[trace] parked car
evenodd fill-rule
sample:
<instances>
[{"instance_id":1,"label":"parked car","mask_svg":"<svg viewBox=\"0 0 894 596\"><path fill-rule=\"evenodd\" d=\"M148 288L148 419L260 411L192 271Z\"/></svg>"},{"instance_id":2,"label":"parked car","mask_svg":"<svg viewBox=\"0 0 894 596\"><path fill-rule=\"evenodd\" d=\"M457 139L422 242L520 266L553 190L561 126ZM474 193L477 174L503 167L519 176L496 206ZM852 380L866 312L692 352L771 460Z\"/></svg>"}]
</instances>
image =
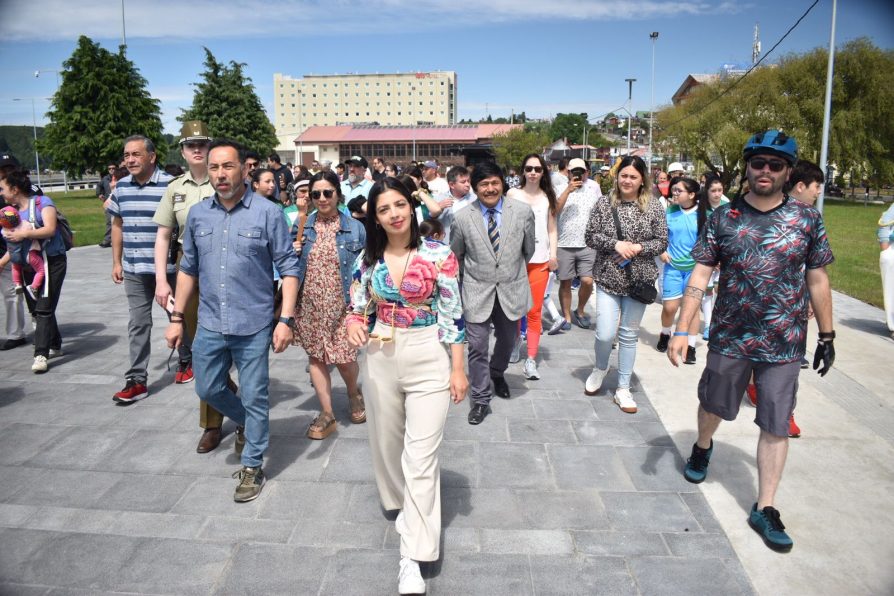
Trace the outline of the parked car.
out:
<instances>
[{"instance_id":1,"label":"parked car","mask_svg":"<svg viewBox=\"0 0 894 596\"><path fill-rule=\"evenodd\" d=\"M827 182L825 186L824 194L827 196L838 197L843 197L843 190L838 186L831 182Z\"/></svg>"}]
</instances>

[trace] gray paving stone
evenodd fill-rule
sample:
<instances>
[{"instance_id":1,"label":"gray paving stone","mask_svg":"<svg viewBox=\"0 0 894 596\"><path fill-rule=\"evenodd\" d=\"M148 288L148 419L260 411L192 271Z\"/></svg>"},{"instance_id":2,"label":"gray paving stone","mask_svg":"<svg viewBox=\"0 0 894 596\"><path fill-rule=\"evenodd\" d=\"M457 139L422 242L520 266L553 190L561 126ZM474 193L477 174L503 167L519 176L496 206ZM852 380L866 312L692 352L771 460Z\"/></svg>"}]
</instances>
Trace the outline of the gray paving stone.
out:
<instances>
[{"instance_id":1,"label":"gray paving stone","mask_svg":"<svg viewBox=\"0 0 894 596\"><path fill-rule=\"evenodd\" d=\"M0 504L0 527L17 527L26 525L27 521L35 515L40 509L40 507L28 505L4 504Z\"/></svg>"},{"instance_id":2,"label":"gray paving stone","mask_svg":"<svg viewBox=\"0 0 894 596\"><path fill-rule=\"evenodd\" d=\"M480 486L490 488L504 487L527 488L551 488L556 485L552 478L545 449L542 445L486 443L479 444Z\"/></svg>"},{"instance_id":3,"label":"gray paving stone","mask_svg":"<svg viewBox=\"0 0 894 596\"><path fill-rule=\"evenodd\" d=\"M321 480L325 481L360 482L373 482L374 478L368 440L339 438L336 442L326 464Z\"/></svg>"},{"instance_id":4,"label":"gray paving stone","mask_svg":"<svg viewBox=\"0 0 894 596\"><path fill-rule=\"evenodd\" d=\"M462 442L443 440L439 452L439 461L441 468L441 486L453 486L474 487L478 486L480 475L479 466L478 443L469 441Z\"/></svg>"},{"instance_id":5,"label":"gray paving stone","mask_svg":"<svg viewBox=\"0 0 894 596\"><path fill-rule=\"evenodd\" d=\"M513 491L507 489L471 489L463 487L442 487L442 524L446 527L498 528L509 529L520 529L527 526Z\"/></svg>"},{"instance_id":6,"label":"gray paving stone","mask_svg":"<svg viewBox=\"0 0 894 596\"><path fill-rule=\"evenodd\" d=\"M318 594L330 554L326 549L322 549L284 545L258 544L244 544L239 546L215 593L223 595L266 594Z\"/></svg>"},{"instance_id":7,"label":"gray paving stone","mask_svg":"<svg viewBox=\"0 0 894 596\"><path fill-rule=\"evenodd\" d=\"M35 467L57 468L75 470L101 470L100 463L113 453L134 434L133 430L101 429L89 428L69 428L64 432L56 436L53 441L43 446L39 453L27 461L27 465Z\"/></svg>"},{"instance_id":8,"label":"gray paving stone","mask_svg":"<svg viewBox=\"0 0 894 596\"><path fill-rule=\"evenodd\" d=\"M265 491L264 501L258 509L257 516L264 519L315 520L344 519L348 512L348 504L353 486L341 483L322 483L271 481Z\"/></svg>"},{"instance_id":9,"label":"gray paving stone","mask_svg":"<svg viewBox=\"0 0 894 596\"><path fill-rule=\"evenodd\" d=\"M520 507L529 527L541 529L608 529L608 521L599 494L595 491L542 491L520 490L515 493Z\"/></svg>"},{"instance_id":10,"label":"gray paving stone","mask_svg":"<svg viewBox=\"0 0 894 596\"><path fill-rule=\"evenodd\" d=\"M540 420L518 419L508 419L509 440L514 443L577 443L577 438L572 429L572 423L567 420Z\"/></svg>"},{"instance_id":11,"label":"gray paving stone","mask_svg":"<svg viewBox=\"0 0 894 596\"><path fill-rule=\"evenodd\" d=\"M749 584L743 584L742 578L731 572L720 559L690 559L666 557L637 557L628 559L629 566L642 594L647 595L653 594L690 596L723 594L728 595L753 593Z\"/></svg>"},{"instance_id":12,"label":"gray paving stone","mask_svg":"<svg viewBox=\"0 0 894 596\"><path fill-rule=\"evenodd\" d=\"M634 422L632 425L643 438L643 442L653 446L663 446L674 447L674 442L661 422L650 422Z\"/></svg>"},{"instance_id":13,"label":"gray paving stone","mask_svg":"<svg viewBox=\"0 0 894 596\"><path fill-rule=\"evenodd\" d=\"M651 491L698 492L697 485L687 482L682 474L684 462L674 447L649 446L651 447L617 447L616 451L619 455L629 476L638 490Z\"/></svg>"},{"instance_id":14,"label":"gray paving stone","mask_svg":"<svg viewBox=\"0 0 894 596\"><path fill-rule=\"evenodd\" d=\"M571 421L590 420L594 420L597 418L596 413L590 401L586 399L570 398L565 398L557 400L538 400L532 403L537 417L539 420L567 420Z\"/></svg>"},{"instance_id":15,"label":"gray paving stone","mask_svg":"<svg viewBox=\"0 0 894 596\"><path fill-rule=\"evenodd\" d=\"M195 481L193 477L162 475L134 475L125 476L103 494L101 499L97 501L97 506L105 508L130 511L163 512L169 511L184 495L187 490Z\"/></svg>"},{"instance_id":16,"label":"gray paving stone","mask_svg":"<svg viewBox=\"0 0 894 596\"><path fill-rule=\"evenodd\" d=\"M444 527L441 533L441 559L453 556L457 553L472 553L481 551L481 542L479 536L479 531L473 528ZM384 549L399 550L400 546L400 536L396 531L393 524L389 524L386 531Z\"/></svg>"},{"instance_id":17,"label":"gray paving stone","mask_svg":"<svg viewBox=\"0 0 894 596\"><path fill-rule=\"evenodd\" d=\"M319 480L322 476L332 454L333 449L337 443L332 436L324 441L316 441L307 439L302 431L299 436L271 436L270 446L265 456L265 463L264 468L269 478L275 478L279 480L299 480L306 481Z\"/></svg>"},{"instance_id":18,"label":"gray paving stone","mask_svg":"<svg viewBox=\"0 0 894 596\"><path fill-rule=\"evenodd\" d=\"M695 519L678 494L674 493L601 492L601 496L609 519L614 529L621 531L677 532L690 531L697 531L699 527Z\"/></svg>"},{"instance_id":19,"label":"gray paving stone","mask_svg":"<svg viewBox=\"0 0 894 596\"><path fill-rule=\"evenodd\" d=\"M163 515L154 513L76 509L72 508L45 507L27 523L28 527L36 529L95 534L110 534L134 537L177 538L190 539L197 535L205 519L196 516Z\"/></svg>"},{"instance_id":20,"label":"gray paving stone","mask_svg":"<svg viewBox=\"0 0 894 596\"><path fill-rule=\"evenodd\" d=\"M7 502L30 505L45 505L82 508L87 507L99 500L102 494L121 479L123 475L106 472L55 470L42 470L37 474L32 475L31 468L21 468L19 474L32 477L32 482L26 482L24 486L7 500Z\"/></svg>"},{"instance_id":21,"label":"gray paving stone","mask_svg":"<svg viewBox=\"0 0 894 596\"><path fill-rule=\"evenodd\" d=\"M10 423L0 435L0 450L4 455L4 465L18 465L39 454L44 446L53 442L56 437L63 433L64 429L43 424ZM5 407L2 411L5 418L7 412ZM0 488L1 495L4 488Z\"/></svg>"},{"instance_id":22,"label":"gray paving stone","mask_svg":"<svg viewBox=\"0 0 894 596\"><path fill-rule=\"evenodd\" d=\"M572 423L577 439L581 444L596 445L627 446L641 445L644 441L641 435L637 430L636 425L626 421L576 421Z\"/></svg>"},{"instance_id":23,"label":"gray paving stone","mask_svg":"<svg viewBox=\"0 0 894 596\"><path fill-rule=\"evenodd\" d=\"M674 556L694 558L698 557L730 559L736 556L726 536L722 534L708 534L689 532L682 533L665 533L663 536Z\"/></svg>"},{"instance_id":24,"label":"gray paving stone","mask_svg":"<svg viewBox=\"0 0 894 596\"><path fill-rule=\"evenodd\" d=\"M343 549L331 556L319 593L324 594L337 594L365 596L372 594L394 594L397 590L397 581L399 557L394 551L374 551L351 549Z\"/></svg>"},{"instance_id":25,"label":"gray paving stone","mask_svg":"<svg viewBox=\"0 0 894 596\"><path fill-rule=\"evenodd\" d=\"M295 545L325 547L330 548L358 548L375 550L383 548L388 527L394 525L381 518L373 523L357 523L336 519L306 519L298 522L287 542Z\"/></svg>"},{"instance_id":26,"label":"gray paving stone","mask_svg":"<svg viewBox=\"0 0 894 596\"><path fill-rule=\"evenodd\" d=\"M227 517L257 517L276 484L272 481L265 485L259 497L252 501L245 503L237 503L232 499L238 483L236 479L210 478L202 478L195 481L171 510L172 513L184 515L196 515L203 516L211 514Z\"/></svg>"},{"instance_id":27,"label":"gray paving stone","mask_svg":"<svg viewBox=\"0 0 894 596\"><path fill-rule=\"evenodd\" d=\"M115 406L106 390L106 387L92 386L67 384L57 389L65 396L53 402L53 419L46 422L49 424L65 426L102 427L119 424L127 409ZM79 396L78 400L70 399L71 394ZM98 394L109 399L97 399ZM64 393L69 386L72 393ZM85 400L86 395L91 397L90 401Z\"/></svg>"},{"instance_id":28,"label":"gray paving stone","mask_svg":"<svg viewBox=\"0 0 894 596\"><path fill-rule=\"evenodd\" d=\"M535 594L554 595L603 594L610 595L637 594L638 592L624 560L616 557L550 556L532 556L530 563Z\"/></svg>"},{"instance_id":29,"label":"gray paving stone","mask_svg":"<svg viewBox=\"0 0 894 596\"><path fill-rule=\"evenodd\" d=\"M149 593L193 594L208 594L226 567L234 551L234 546L204 542L147 538L140 540L136 548L136 556L116 572L115 590Z\"/></svg>"},{"instance_id":30,"label":"gray paving stone","mask_svg":"<svg viewBox=\"0 0 894 596\"><path fill-rule=\"evenodd\" d=\"M568 532L559 530L518 530L488 529L480 530L481 551L486 552L504 554L571 554L573 550L573 544L571 536Z\"/></svg>"},{"instance_id":31,"label":"gray paving stone","mask_svg":"<svg viewBox=\"0 0 894 596\"><path fill-rule=\"evenodd\" d=\"M44 586L32 586L21 584L7 583L0 581L0 594L6 595L25 596L37 596L50 594L53 590Z\"/></svg>"},{"instance_id":32,"label":"gray paving stone","mask_svg":"<svg viewBox=\"0 0 894 596\"><path fill-rule=\"evenodd\" d=\"M204 520L204 524L196 535L198 539L211 541L232 543L236 542L271 543L283 544L287 543L296 523L283 520L249 519L243 518L211 516Z\"/></svg>"},{"instance_id":33,"label":"gray paving stone","mask_svg":"<svg viewBox=\"0 0 894 596\"><path fill-rule=\"evenodd\" d=\"M614 448L609 446L571 445L549 445L550 462L554 471L558 488L565 490L596 489L622 490L635 488Z\"/></svg>"},{"instance_id":34,"label":"gray paving stone","mask_svg":"<svg viewBox=\"0 0 894 596\"><path fill-rule=\"evenodd\" d=\"M465 417L448 417L445 425L444 438L452 440L496 442L505 442L509 440L507 429L507 424L511 419L504 416L492 415L485 420L491 423L487 425L470 425Z\"/></svg>"},{"instance_id":35,"label":"gray paving stone","mask_svg":"<svg viewBox=\"0 0 894 596\"><path fill-rule=\"evenodd\" d=\"M26 562L37 552L57 536L55 533L34 531L21 528L0 528L0 543L3 547L0 551L0 581L12 583L34 583L35 575L27 573L25 566Z\"/></svg>"},{"instance_id":36,"label":"gray paving stone","mask_svg":"<svg viewBox=\"0 0 894 596\"><path fill-rule=\"evenodd\" d=\"M184 452L194 451L197 438L194 433L183 433L167 432L156 430L143 429L136 432L118 449L108 454L97 464L101 469L112 471L147 473L151 474L164 472L174 464Z\"/></svg>"},{"instance_id":37,"label":"gray paving stone","mask_svg":"<svg viewBox=\"0 0 894 596\"><path fill-rule=\"evenodd\" d=\"M471 553L458 553L453 556L444 558L437 576L427 581L430 594L481 596L521 596L534 594L528 555L513 554ZM427 576L424 569L423 577Z\"/></svg>"},{"instance_id":38,"label":"gray paving stone","mask_svg":"<svg viewBox=\"0 0 894 596\"><path fill-rule=\"evenodd\" d=\"M627 532L601 531L573 531L573 536L578 551L584 554L602 556L621 556L625 557L634 556L666 555L670 554L667 547L660 534L635 531Z\"/></svg>"},{"instance_id":39,"label":"gray paving stone","mask_svg":"<svg viewBox=\"0 0 894 596\"><path fill-rule=\"evenodd\" d=\"M704 496L701 492L693 492L689 493L681 493L680 495L701 527L704 532L723 532L722 528L713 512L707 502Z\"/></svg>"},{"instance_id":40,"label":"gray paving stone","mask_svg":"<svg viewBox=\"0 0 894 596\"><path fill-rule=\"evenodd\" d=\"M125 408L115 408L123 411L118 424L127 428L140 429L151 429L168 430L177 425L180 420L185 418L196 419L196 413L190 408L181 403L175 403L171 405L161 404L157 400L147 399ZM197 399L194 403L197 411L198 403Z\"/></svg>"},{"instance_id":41,"label":"gray paving stone","mask_svg":"<svg viewBox=\"0 0 894 596\"><path fill-rule=\"evenodd\" d=\"M349 492L349 499L347 508L341 507L323 518L345 519L349 521L364 523L376 520L394 519L397 513L386 515L380 500L376 485L364 483L345 487ZM337 504L337 500L332 501Z\"/></svg>"}]
</instances>

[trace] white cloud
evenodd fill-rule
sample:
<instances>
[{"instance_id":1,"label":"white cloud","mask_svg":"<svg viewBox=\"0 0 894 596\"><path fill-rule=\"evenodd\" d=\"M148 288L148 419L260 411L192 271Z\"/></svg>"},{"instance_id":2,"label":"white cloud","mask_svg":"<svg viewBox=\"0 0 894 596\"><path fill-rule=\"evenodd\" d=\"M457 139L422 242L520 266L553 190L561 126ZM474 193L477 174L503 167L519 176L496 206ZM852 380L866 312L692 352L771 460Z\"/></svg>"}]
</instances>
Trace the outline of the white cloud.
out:
<instances>
[{"instance_id":1,"label":"white cloud","mask_svg":"<svg viewBox=\"0 0 894 596\"><path fill-rule=\"evenodd\" d=\"M625 2L602 0L579 1L573 0L493 0L482 10L481 0L458 0L448 3L437 0L382 0L365 4L350 3L343 0L272 0L259 7L217 0L194 0L188 3L175 0L154 0L141 2L125 1L126 34L128 38L212 39L224 37L271 36L288 35L288 28L317 35L335 32L343 35L358 32L435 28L537 20L578 20L611 21L739 12L744 6L728 2L653 0L636 0ZM32 39L38 23L41 40L72 39L85 34L94 39L115 39L121 37L121 4L113 0L5 0L0 27L0 38L7 40Z\"/></svg>"}]
</instances>

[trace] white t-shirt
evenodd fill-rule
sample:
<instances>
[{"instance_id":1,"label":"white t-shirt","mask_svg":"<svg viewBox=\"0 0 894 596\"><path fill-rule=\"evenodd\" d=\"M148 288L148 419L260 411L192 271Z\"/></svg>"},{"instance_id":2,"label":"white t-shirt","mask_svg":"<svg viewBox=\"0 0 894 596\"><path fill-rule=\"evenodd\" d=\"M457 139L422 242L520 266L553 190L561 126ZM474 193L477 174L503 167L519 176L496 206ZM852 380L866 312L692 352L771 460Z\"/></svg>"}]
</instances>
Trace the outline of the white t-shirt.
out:
<instances>
[{"instance_id":1,"label":"white t-shirt","mask_svg":"<svg viewBox=\"0 0 894 596\"><path fill-rule=\"evenodd\" d=\"M438 177L430 181L426 181L432 196L437 196L441 194L449 193L449 186L445 178Z\"/></svg>"},{"instance_id":2,"label":"white t-shirt","mask_svg":"<svg viewBox=\"0 0 894 596\"><path fill-rule=\"evenodd\" d=\"M558 247L565 248L581 248L586 247L585 234L591 211L602 194L599 184L588 178L581 187L570 193L564 206L559 213L557 222L558 226ZM557 198L566 189L567 183L555 188Z\"/></svg>"},{"instance_id":3,"label":"white t-shirt","mask_svg":"<svg viewBox=\"0 0 894 596\"><path fill-rule=\"evenodd\" d=\"M531 203L528 199L528 196L522 189L516 188L511 188L507 194L507 197L517 200L530 206L534 214L535 220L535 250L528 263L544 263L548 261L550 257L550 252L548 228L549 210L549 202L545 194L541 192L539 196L535 197Z\"/></svg>"}]
</instances>

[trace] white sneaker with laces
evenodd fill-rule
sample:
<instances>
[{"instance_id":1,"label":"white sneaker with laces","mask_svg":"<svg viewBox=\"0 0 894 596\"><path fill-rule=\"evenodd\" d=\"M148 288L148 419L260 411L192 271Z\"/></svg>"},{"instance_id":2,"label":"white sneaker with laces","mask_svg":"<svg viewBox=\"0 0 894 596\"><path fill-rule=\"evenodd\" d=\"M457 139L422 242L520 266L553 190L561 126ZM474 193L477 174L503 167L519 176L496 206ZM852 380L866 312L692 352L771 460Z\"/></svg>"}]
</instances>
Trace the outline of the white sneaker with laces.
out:
<instances>
[{"instance_id":1,"label":"white sneaker with laces","mask_svg":"<svg viewBox=\"0 0 894 596\"><path fill-rule=\"evenodd\" d=\"M625 387L618 387L615 393L614 401L624 413L637 413L637 405L630 392L629 388Z\"/></svg>"},{"instance_id":2,"label":"white sneaker with laces","mask_svg":"<svg viewBox=\"0 0 894 596\"><path fill-rule=\"evenodd\" d=\"M43 373L48 370L47 357L40 355L34 357L34 360L31 368L32 372L37 373Z\"/></svg>"},{"instance_id":3,"label":"white sneaker with laces","mask_svg":"<svg viewBox=\"0 0 894 596\"><path fill-rule=\"evenodd\" d=\"M537 367L536 361L532 358L526 358L524 366L524 375L526 379L531 380L539 380L540 376Z\"/></svg>"},{"instance_id":4,"label":"white sneaker with laces","mask_svg":"<svg viewBox=\"0 0 894 596\"><path fill-rule=\"evenodd\" d=\"M401 557L399 569L399 594L424 594L426 590L425 582L422 577L418 562L407 557Z\"/></svg>"},{"instance_id":5,"label":"white sneaker with laces","mask_svg":"<svg viewBox=\"0 0 894 596\"><path fill-rule=\"evenodd\" d=\"M585 385L585 395L595 395L599 390L608 371L608 369L599 369L594 366L593 370L586 380Z\"/></svg>"}]
</instances>

